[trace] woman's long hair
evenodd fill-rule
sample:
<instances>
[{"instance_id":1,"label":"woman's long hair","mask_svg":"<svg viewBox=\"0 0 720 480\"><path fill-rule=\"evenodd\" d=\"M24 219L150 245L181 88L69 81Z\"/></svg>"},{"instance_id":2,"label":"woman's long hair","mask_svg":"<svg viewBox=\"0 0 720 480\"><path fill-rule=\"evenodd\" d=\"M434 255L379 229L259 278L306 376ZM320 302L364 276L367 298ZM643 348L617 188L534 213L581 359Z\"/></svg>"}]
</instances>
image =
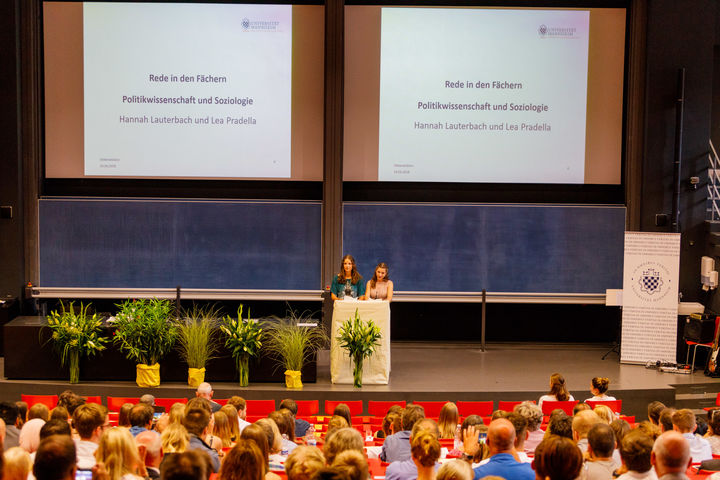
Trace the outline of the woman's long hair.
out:
<instances>
[{"instance_id":1,"label":"woman's long hair","mask_svg":"<svg viewBox=\"0 0 720 480\"><path fill-rule=\"evenodd\" d=\"M377 269L382 268L386 270L386 274L384 278L384 282L385 281L389 280L389 269L386 263L384 262L380 262L375 268L373 276L370 282L370 284L371 288L375 288L377 283Z\"/></svg>"},{"instance_id":2,"label":"woman's long hair","mask_svg":"<svg viewBox=\"0 0 720 480\"><path fill-rule=\"evenodd\" d=\"M438 422L438 426L440 433L440 439L450 439L454 438L459 420L459 413L456 404L452 402L446 402L443 406L439 414Z\"/></svg>"},{"instance_id":3,"label":"woman's long hair","mask_svg":"<svg viewBox=\"0 0 720 480\"><path fill-rule=\"evenodd\" d=\"M565 378L560 373L553 373L550 378L551 387L550 391L550 395L554 395L558 401L567 401L569 398L569 394L566 388Z\"/></svg>"},{"instance_id":4,"label":"woman's long hair","mask_svg":"<svg viewBox=\"0 0 720 480\"><path fill-rule=\"evenodd\" d=\"M141 463L136 445L134 439L127 428L117 427L104 431L97 449L95 453L95 457L98 463L104 463L109 475L110 480L120 480L125 474L137 474L137 470Z\"/></svg>"},{"instance_id":5,"label":"woman's long hair","mask_svg":"<svg viewBox=\"0 0 720 480\"><path fill-rule=\"evenodd\" d=\"M265 462L262 456L260 449L253 440L241 438L225 457L218 475L218 479L223 480L263 480L265 473Z\"/></svg>"},{"instance_id":6,"label":"woman's long hair","mask_svg":"<svg viewBox=\"0 0 720 480\"><path fill-rule=\"evenodd\" d=\"M338 283L345 283L345 274L343 266L346 259L348 259L352 262L351 281L353 285L357 284L362 278L357 269L355 260L353 256L348 254L343 257L340 267L340 271L337 276Z\"/></svg>"}]
</instances>

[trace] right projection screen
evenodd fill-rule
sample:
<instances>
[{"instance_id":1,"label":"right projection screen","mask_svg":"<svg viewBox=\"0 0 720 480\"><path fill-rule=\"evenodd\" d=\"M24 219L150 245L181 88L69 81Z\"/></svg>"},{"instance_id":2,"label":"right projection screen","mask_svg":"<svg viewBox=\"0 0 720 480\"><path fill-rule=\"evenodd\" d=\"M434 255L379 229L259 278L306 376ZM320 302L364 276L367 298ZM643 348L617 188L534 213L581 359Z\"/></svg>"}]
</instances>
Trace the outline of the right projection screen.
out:
<instances>
[{"instance_id":1,"label":"right projection screen","mask_svg":"<svg viewBox=\"0 0 720 480\"><path fill-rule=\"evenodd\" d=\"M438 8L350 6L346 8L345 181L387 181L569 184L621 184L625 26L625 9L540 9Z\"/></svg>"}]
</instances>

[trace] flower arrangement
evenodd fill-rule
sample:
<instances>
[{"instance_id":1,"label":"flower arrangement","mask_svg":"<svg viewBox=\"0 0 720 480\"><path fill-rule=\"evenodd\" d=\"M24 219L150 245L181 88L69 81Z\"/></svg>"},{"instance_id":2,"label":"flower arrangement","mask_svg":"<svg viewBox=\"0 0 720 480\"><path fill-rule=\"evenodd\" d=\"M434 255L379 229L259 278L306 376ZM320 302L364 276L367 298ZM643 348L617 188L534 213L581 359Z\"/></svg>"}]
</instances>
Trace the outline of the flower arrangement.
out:
<instances>
[{"instance_id":1,"label":"flower arrangement","mask_svg":"<svg viewBox=\"0 0 720 480\"><path fill-rule=\"evenodd\" d=\"M100 335L102 323L95 312L91 317L87 313L90 304L86 305L80 304L80 308L76 311L74 307L74 302L70 302L67 308L61 301L61 311L51 311L47 318L48 326L52 332L51 337L56 351L60 354L61 365L69 365L70 383L79 383L79 361L82 356L92 356L105 349L108 338Z\"/></svg>"},{"instance_id":2,"label":"flower arrangement","mask_svg":"<svg viewBox=\"0 0 720 480\"><path fill-rule=\"evenodd\" d=\"M366 322L361 319L357 308L353 318L350 318L342 324L338 332L337 340L342 348L347 350L354 364L353 374L354 382L354 386L358 388L362 386L362 378L363 362L365 358L369 358L375 351L378 346L381 335L380 327L375 324L372 320Z\"/></svg>"},{"instance_id":3,"label":"flower arrangement","mask_svg":"<svg viewBox=\"0 0 720 480\"><path fill-rule=\"evenodd\" d=\"M216 306L212 305L201 307L194 305L192 309L182 311L181 318L177 321L178 333L178 351L189 367L188 385L196 387L204 381L205 368L208 362L214 358L219 348L219 340L217 334L217 327L221 312Z\"/></svg>"},{"instance_id":4,"label":"flower arrangement","mask_svg":"<svg viewBox=\"0 0 720 480\"><path fill-rule=\"evenodd\" d=\"M247 386L249 382L249 358L252 356L257 356L262 345L262 339L263 331L256 320L250 319L249 312L247 320L242 318L243 305L241 304L238 310L237 318L226 316L220 326L220 330L226 335L225 345L230 351L235 360L239 374L239 382L240 386Z\"/></svg>"}]
</instances>

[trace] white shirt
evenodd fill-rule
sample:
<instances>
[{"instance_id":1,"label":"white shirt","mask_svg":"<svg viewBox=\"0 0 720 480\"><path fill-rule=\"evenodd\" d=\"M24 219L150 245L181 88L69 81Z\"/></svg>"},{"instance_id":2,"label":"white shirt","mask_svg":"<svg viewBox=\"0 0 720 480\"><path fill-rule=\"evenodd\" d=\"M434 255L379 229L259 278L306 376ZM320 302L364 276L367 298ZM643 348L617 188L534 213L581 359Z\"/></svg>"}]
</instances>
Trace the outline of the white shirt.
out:
<instances>
[{"instance_id":1,"label":"white shirt","mask_svg":"<svg viewBox=\"0 0 720 480\"><path fill-rule=\"evenodd\" d=\"M692 458L692 463L698 463L707 460L712 459L712 452L711 447L708 441L700 436L692 433L684 433L683 435L689 442L691 458Z\"/></svg>"},{"instance_id":2,"label":"white shirt","mask_svg":"<svg viewBox=\"0 0 720 480\"><path fill-rule=\"evenodd\" d=\"M654 469L655 468L651 468L645 472L629 471L626 473L619 476L616 480L657 480L658 478Z\"/></svg>"},{"instance_id":3,"label":"white shirt","mask_svg":"<svg viewBox=\"0 0 720 480\"><path fill-rule=\"evenodd\" d=\"M94 455L99 445L91 441L77 439L74 440L76 448L77 464L78 469L88 470L96 465L96 459Z\"/></svg>"},{"instance_id":4,"label":"white shirt","mask_svg":"<svg viewBox=\"0 0 720 480\"><path fill-rule=\"evenodd\" d=\"M238 417L238 420L239 434L240 432L241 434L245 427L246 427L251 424L245 420Z\"/></svg>"},{"instance_id":5,"label":"white shirt","mask_svg":"<svg viewBox=\"0 0 720 480\"><path fill-rule=\"evenodd\" d=\"M542 403L545 401L558 401L555 395L544 395L542 396L541 396L538 402L538 407L542 409ZM573 396L569 394L568 401L573 401L575 400Z\"/></svg>"},{"instance_id":6,"label":"white shirt","mask_svg":"<svg viewBox=\"0 0 720 480\"><path fill-rule=\"evenodd\" d=\"M591 398L586 399L585 402L590 401L615 401L616 399L615 397L606 395L607 394L603 394L598 396L594 396Z\"/></svg>"}]
</instances>

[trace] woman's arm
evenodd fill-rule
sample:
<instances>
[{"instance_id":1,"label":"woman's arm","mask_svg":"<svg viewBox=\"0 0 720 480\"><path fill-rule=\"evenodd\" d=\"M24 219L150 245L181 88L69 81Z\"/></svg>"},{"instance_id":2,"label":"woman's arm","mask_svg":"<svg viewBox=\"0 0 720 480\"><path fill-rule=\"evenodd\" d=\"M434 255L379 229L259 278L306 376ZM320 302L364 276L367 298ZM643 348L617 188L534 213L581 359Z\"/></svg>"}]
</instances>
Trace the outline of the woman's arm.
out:
<instances>
[{"instance_id":1,"label":"woman's arm","mask_svg":"<svg viewBox=\"0 0 720 480\"><path fill-rule=\"evenodd\" d=\"M393 282L390 280L388 280L387 295L387 301L390 302L392 301L393 293Z\"/></svg>"},{"instance_id":2,"label":"woman's arm","mask_svg":"<svg viewBox=\"0 0 720 480\"><path fill-rule=\"evenodd\" d=\"M365 289L366 294L366 298L369 299L370 299L370 293L371 287L370 282L369 280L366 284L366 291Z\"/></svg>"}]
</instances>

